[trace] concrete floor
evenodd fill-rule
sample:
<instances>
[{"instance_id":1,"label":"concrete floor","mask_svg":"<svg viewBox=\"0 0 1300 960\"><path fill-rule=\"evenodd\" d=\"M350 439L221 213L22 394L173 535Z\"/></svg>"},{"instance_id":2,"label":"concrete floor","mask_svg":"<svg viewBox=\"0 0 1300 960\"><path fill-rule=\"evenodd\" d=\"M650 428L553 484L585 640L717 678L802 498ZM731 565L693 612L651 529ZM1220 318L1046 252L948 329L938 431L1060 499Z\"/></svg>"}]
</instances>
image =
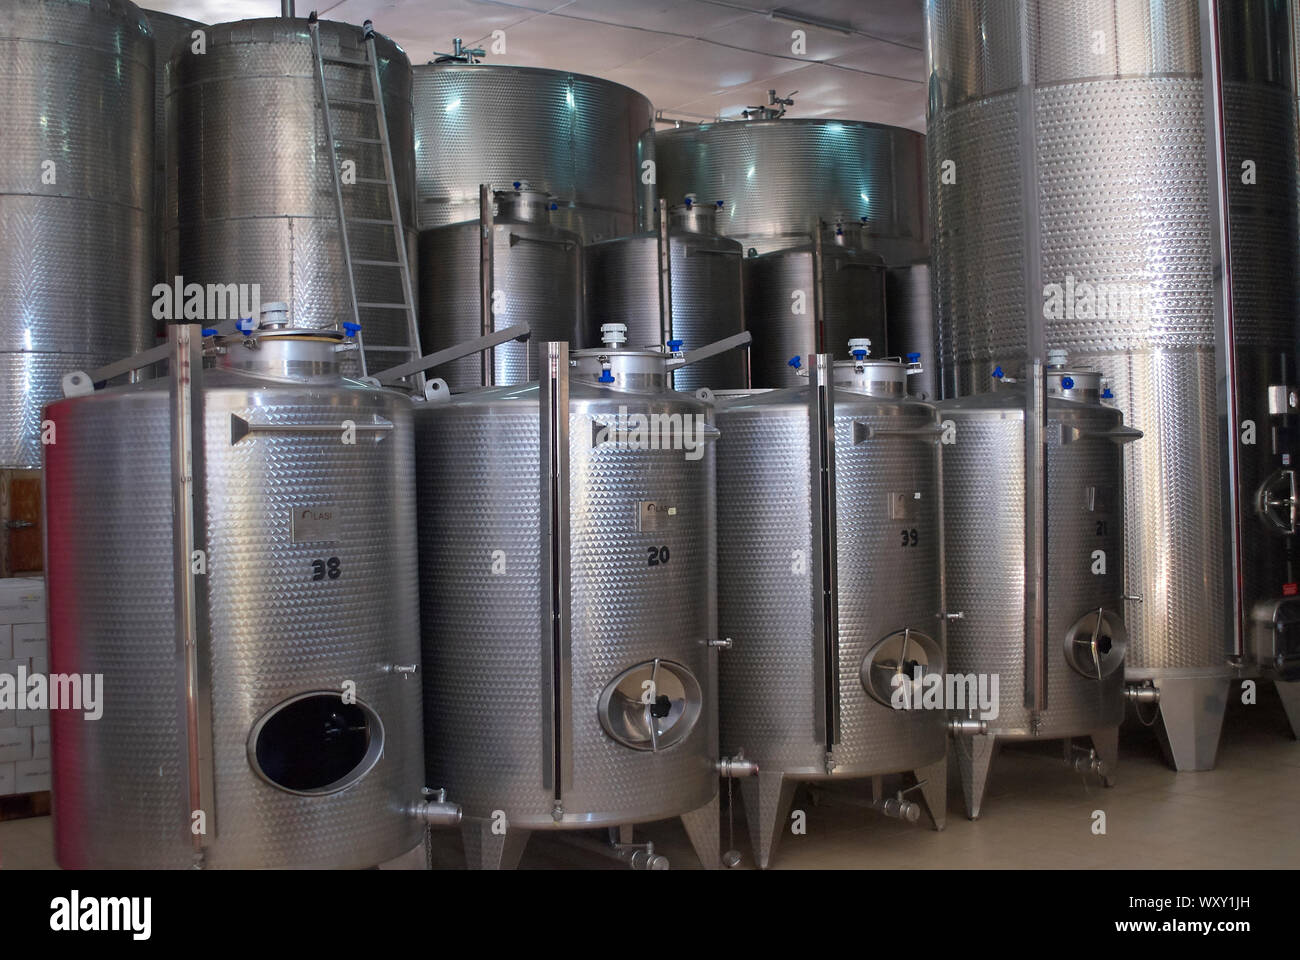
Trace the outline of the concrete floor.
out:
<instances>
[{"instance_id":1,"label":"concrete floor","mask_svg":"<svg viewBox=\"0 0 1300 960\"><path fill-rule=\"evenodd\" d=\"M1122 732L1118 786L1104 790L1095 778L1065 768L1059 742L1004 747L995 762L980 821L966 821L956 777L950 775L947 830L935 833L924 816L919 824L905 824L836 800L836 793L870 791L864 784L836 784L815 806L805 790L796 795L795 807L807 812L807 835L783 837L774 859L775 869L908 868L1300 868L1300 759L1300 755L1270 683L1259 684L1259 705L1230 704L1216 770L1177 774L1165 765L1153 733L1131 722ZM49 817L0 823L0 866L10 869L54 869ZM523 869L623 867L549 835L533 834L521 865ZM637 839L651 839L677 870L700 867L677 820L637 828ZM437 832L431 854L437 867L463 866L458 830ZM742 808L737 797L735 846L745 855L741 868L753 868ZM1093 835L1093 811L1106 812L1107 834ZM728 844L723 810L723 845Z\"/></svg>"}]
</instances>

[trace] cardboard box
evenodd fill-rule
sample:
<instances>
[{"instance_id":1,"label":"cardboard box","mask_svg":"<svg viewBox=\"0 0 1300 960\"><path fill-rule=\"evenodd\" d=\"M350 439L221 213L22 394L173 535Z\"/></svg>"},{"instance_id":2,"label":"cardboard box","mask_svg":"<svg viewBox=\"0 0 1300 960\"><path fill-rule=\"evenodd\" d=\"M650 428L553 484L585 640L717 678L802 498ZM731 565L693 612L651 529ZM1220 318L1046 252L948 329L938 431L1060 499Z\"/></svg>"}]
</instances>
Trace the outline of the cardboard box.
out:
<instances>
[{"instance_id":1,"label":"cardboard box","mask_svg":"<svg viewBox=\"0 0 1300 960\"><path fill-rule=\"evenodd\" d=\"M16 761L15 766L15 794L27 794L48 791L51 787L51 762L47 759L36 760Z\"/></svg>"},{"instance_id":2,"label":"cardboard box","mask_svg":"<svg viewBox=\"0 0 1300 960\"><path fill-rule=\"evenodd\" d=\"M50 728L47 724L31 728L32 740L32 760L50 759Z\"/></svg>"},{"instance_id":3,"label":"cardboard box","mask_svg":"<svg viewBox=\"0 0 1300 960\"><path fill-rule=\"evenodd\" d=\"M0 661L13 659L12 634L12 626L8 624L0 625Z\"/></svg>"},{"instance_id":4,"label":"cardboard box","mask_svg":"<svg viewBox=\"0 0 1300 960\"><path fill-rule=\"evenodd\" d=\"M32 756L32 738L30 729L16 727L0 729L0 762L10 762L30 760Z\"/></svg>"},{"instance_id":5,"label":"cardboard box","mask_svg":"<svg viewBox=\"0 0 1300 960\"><path fill-rule=\"evenodd\" d=\"M0 578L0 624L15 624L44 623L46 619L44 583L43 578Z\"/></svg>"},{"instance_id":6,"label":"cardboard box","mask_svg":"<svg viewBox=\"0 0 1300 960\"><path fill-rule=\"evenodd\" d=\"M0 763L0 797L12 795L16 793L16 776L15 763L9 762L7 763Z\"/></svg>"},{"instance_id":7,"label":"cardboard box","mask_svg":"<svg viewBox=\"0 0 1300 960\"><path fill-rule=\"evenodd\" d=\"M18 659L44 658L48 657L48 645L46 637L46 626L45 622L17 624L12 625L12 640L13 658Z\"/></svg>"},{"instance_id":8,"label":"cardboard box","mask_svg":"<svg viewBox=\"0 0 1300 960\"><path fill-rule=\"evenodd\" d=\"M0 660L0 675L7 675L14 679L10 682L17 683L17 670L20 664L26 665L26 661L21 661L10 659ZM11 728L16 726L17 711L12 709L0 709L0 728Z\"/></svg>"}]
</instances>

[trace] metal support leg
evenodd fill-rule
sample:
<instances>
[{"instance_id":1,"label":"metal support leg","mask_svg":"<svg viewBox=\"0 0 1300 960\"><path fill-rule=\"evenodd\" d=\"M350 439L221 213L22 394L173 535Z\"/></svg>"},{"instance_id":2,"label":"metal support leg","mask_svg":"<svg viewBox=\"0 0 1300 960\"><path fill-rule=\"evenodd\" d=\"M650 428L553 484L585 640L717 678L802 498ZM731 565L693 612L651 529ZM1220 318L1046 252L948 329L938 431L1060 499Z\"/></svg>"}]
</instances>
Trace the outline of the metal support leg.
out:
<instances>
[{"instance_id":1,"label":"metal support leg","mask_svg":"<svg viewBox=\"0 0 1300 960\"><path fill-rule=\"evenodd\" d=\"M1118 727L1110 727L1092 731L1089 735L1092 741L1094 750L1104 765L1101 777L1104 786L1113 787L1117 783L1116 774L1118 763Z\"/></svg>"},{"instance_id":2,"label":"metal support leg","mask_svg":"<svg viewBox=\"0 0 1300 960\"><path fill-rule=\"evenodd\" d=\"M937 831L942 831L946 823L947 795L947 781L948 761L946 756L926 766L915 769L914 773L920 786L920 791L932 820L933 828Z\"/></svg>"},{"instance_id":3,"label":"metal support leg","mask_svg":"<svg viewBox=\"0 0 1300 960\"><path fill-rule=\"evenodd\" d=\"M1160 693L1160 712L1156 732L1167 761L1178 771L1211 770L1215 765L1231 677L1202 677L1156 678L1154 682Z\"/></svg>"},{"instance_id":4,"label":"metal support leg","mask_svg":"<svg viewBox=\"0 0 1300 960\"><path fill-rule=\"evenodd\" d=\"M952 745L955 755L965 803L967 818L973 820L978 819L993 759L999 745L995 736L956 737Z\"/></svg>"},{"instance_id":5,"label":"metal support leg","mask_svg":"<svg viewBox=\"0 0 1300 960\"><path fill-rule=\"evenodd\" d=\"M1278 681L1274 684L1287 716L1293 738L1300 740L1300 682L1288 682Z\"/></svg>"},{"instance_id":6,"label":"metal support leg","mask_svg":"<svg viewBox=\"0 0 1300 960\"><path fill-rule=\"evenodd\" d=\"M492 833L492 822L488 820L473 820L466 818L461 827L467 865L468 869L499 870L512 870L517 868L531 831L511 828L504 834Z\"/></svg>"},{"instance_id":7,"label":"metal support leg","mask_svg":"<svg viewBox=\"0 0 1300 960\"><path fill-rule=\"evenodd\" d=\"M761 869L768 869L779 840L785 830L797 783L784 777L780 772L768 773L760 771L757 776L746 778L740 781L742 798L745 808L755 860Z\"/></svg>"},{"instance_id":8,"label":"metal support leg","mask_svg":"<svg viewBox=\"0 0 1300 960\"><path fill-rule=\"evenodd\" d=\"M720 805L719 798L716 793L707 804L680 816L694 850L706 870L721 869L720 832Z\"/></svg>"},{"instance_id":9,"label":"metal support leg","mask_svg":"<svg viewBox=\"0 0 1300 960\"><path fill-rule=\"evenodd\" d=\"M618 842L621 844L630 844L634 843L634 826L630 824L626 825L621 825L617 828L618 836Z\"/></svg>"}]
</instances>

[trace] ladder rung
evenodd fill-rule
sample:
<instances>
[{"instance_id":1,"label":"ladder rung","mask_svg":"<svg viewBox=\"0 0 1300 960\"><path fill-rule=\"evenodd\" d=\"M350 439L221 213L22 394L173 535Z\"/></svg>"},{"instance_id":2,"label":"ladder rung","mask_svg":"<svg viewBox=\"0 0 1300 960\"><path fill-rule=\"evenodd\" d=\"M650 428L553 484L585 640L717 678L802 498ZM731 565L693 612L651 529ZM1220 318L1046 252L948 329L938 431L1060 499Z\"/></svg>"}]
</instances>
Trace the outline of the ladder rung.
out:
<instances>
[{"instance_id":1,"label":"ladder rung","mask_svg":"<svg viewBox=\"0 0 1300 960\"><path fill-rule=\"evenodd\" d=\"M381 185L388 185L389 181L384 178L373 178L360 177L356 178L356 183L363 183Z\"/></svg>"},{"instance_id":2,"label":"ladder rung","mask_svg":"<svg viewBox=\"0 0 1300 960\"><path fill-rule=\"evenodd\" d=\"M323 63L336 64L360 67L371 65L369 59L341 58L322 55L320 58Z\"/></svg>"},{"instance_id":3,"label":"ladder rung","mask_svg":"<svg viewBox=\"0 0 1300 960\"><path fill-rule=\"evenodd\" d=\"M407 346L373 346L366 344L364 348L367 352L398 352L410 354L412 353L411 347Z\"/></svg>"},{"instance_id":4,"label":"ladder rung","mask_svg":"<svg viewBox=\"0 0 1300 960\"><path fill-rule=\"evenodd\" d=\"M353 266L372 266L399 267L402 265L400 261L393 261L366 259L352 259Z\"/></svg>"},{"instance_id":5,"label":"ladder rung","mask_svg":"<svg viewBox=\"0 0 1300 960\"><path fill-rule=\"evenodd\" d=\"M344 96L331 95L329 98L332 103L347 103L373 105L377 104L377 101L371 98L348 97Z\"/></svg>"},{"instance_id":6,"label":"ladder rung","mask_svg":"<svg viewBox=\"0 0 1300 960\"><path fill-rule=\"evenodd\" d=\"M350 224L360 223L365 224L395 226L394 221L390 219L381 219L371 218L351 217L346 221Z\"/></svg>"},{"instance_id":7,"label":"ladder rung","mask_svg":"<svg viewBox=\"0 0 1300 960\"><path fill-rule=\"evenodd\" d=\"M341 142L364 143L369 144L382 145L384 141L381 139L375 138L353 137L338 135L335 138L336 141Z\"/></svg>"},{"instance_id":8,"label":"ladder rung","mask_svg":"<svg viewBox=\"0 0 1300 960\"><path fill-rule=\"evenodd\" d=\"M393 309L408 310L411 308L405 303L367 302L357 302L358 308L373 309Z\"/></svg>"}]
</instances>

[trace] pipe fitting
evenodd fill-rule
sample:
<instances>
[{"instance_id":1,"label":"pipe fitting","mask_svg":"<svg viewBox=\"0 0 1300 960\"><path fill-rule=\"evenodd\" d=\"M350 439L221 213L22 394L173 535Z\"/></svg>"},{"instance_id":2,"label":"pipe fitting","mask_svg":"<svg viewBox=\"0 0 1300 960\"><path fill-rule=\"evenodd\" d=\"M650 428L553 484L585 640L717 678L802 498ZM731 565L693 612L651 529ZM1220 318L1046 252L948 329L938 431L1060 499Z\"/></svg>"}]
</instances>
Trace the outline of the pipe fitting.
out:
<instances>
[{"instance_id":1,"label":"pipe fitting","mask_svg":"<svg viewBox=\"0 0 1300 960\"><path fill-rule=\"evenodd\" d=\"M951 718L948 725L950 734L955 737L966 736L970 737L988 735L988 721L971 718Z\"/></svg>"},{"instance_id":2,"label":"pipe fitting","mask_svg":"<svg viewBox=\"0 0 1300 960\"><path fill-rule=\"evenodd\" d=\"M904 799L900 796L885 798L876 802L873 807L885 816L902 820L911 823L916 823L920 819L921 808L918 803Z\"/></svg>"},{"instance_id":3,"label":"pipe fitting","mask_svg":"<svg viewBox=\"0 0 1300 960\"><path fill-rule=\"evenodd\" d=\"M739 752L733 757L721 757L717 765L718 772L721 777L737 779L755 776L759 773L759 767L756 762L743 757L743 752Z\"/></svg>"},{"instance_id":4,"label":"pipe fitting","mask_svg":"<svg viewBox=\"0 0 1300 960\"><path fill-rule=\"evenodd\" d=\"M462 811L460 805L448 802L443 798L438 794L421 800L407 809L409 814L420 820L426 825L434 827L444 827L460 825L462 818Z\"/></svg>"},{"instance_id":5,"label":"pipe fitting","mask_svg":"<svg viewBox=\"0 0 1300 960\"><path fill-rule=\"evenodd\" d=\"M1160 703L1160 692L1158 688L1152 685L1138 684L1130 684L1125 686L1125 696L1128 701L1137 704L1147 704Z\"/></svg>"}]
</instances>

